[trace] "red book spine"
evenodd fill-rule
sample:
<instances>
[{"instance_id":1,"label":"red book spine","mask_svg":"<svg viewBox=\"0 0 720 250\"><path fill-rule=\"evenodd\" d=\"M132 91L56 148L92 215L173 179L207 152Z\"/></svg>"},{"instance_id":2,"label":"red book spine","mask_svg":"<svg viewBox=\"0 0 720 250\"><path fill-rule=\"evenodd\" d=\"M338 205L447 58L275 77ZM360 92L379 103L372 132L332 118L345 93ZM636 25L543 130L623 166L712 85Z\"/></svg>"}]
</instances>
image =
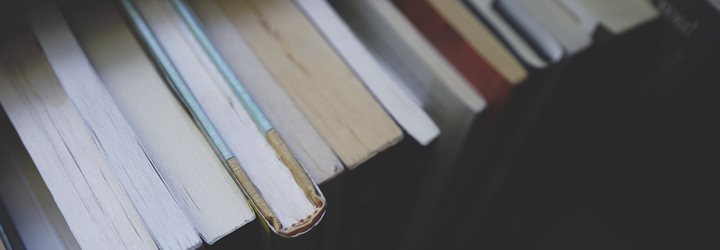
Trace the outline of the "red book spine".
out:
<instances>
[{"instance_id":1,"label":"red book spine","mask_svg":"<svg viewBox=\"0 0 720 250\"><path fill-rule=\"evenodd\" d=\"M407 18L420 32L474 87L488 102L488 107L491 112L497 112L501 111L507 100L512 88L509 82L501 76L487 60L474 49L442 16L437 10L425 0L391 0Z\"/></svg>"}]
</instances>

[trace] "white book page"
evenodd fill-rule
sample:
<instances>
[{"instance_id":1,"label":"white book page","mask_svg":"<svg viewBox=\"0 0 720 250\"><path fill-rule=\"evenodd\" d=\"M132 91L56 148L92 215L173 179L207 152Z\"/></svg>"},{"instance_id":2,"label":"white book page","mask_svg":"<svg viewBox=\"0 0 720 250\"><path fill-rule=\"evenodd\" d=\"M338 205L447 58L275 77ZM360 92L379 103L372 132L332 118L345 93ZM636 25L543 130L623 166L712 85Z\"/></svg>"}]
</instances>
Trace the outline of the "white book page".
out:
<instances>
[{"instance_id":1,"label":"white book page","mask_svg":"<svg viewBox=\"0 0 720 250\"><path fill-rule=\"evenodd\" d=\"M187 213L197 230L205 241L211 244L252 220L255 216L244 195L199 129L158 73L127 25L119 14L107 5L94 5L91 12L86 10L73 13L72 25L79 41L106 87L138 135L166 184L179 204Z\"/></svg>"},{"instance_id":2,"label":"white book page","mask_svg":"<svg viewBox=\"0 0 720 250\"><path fill-rule=\"evenodd\" d=\"M0 101L23 142L43 179L81 247L88 249L108 248L117 249L123 247L152 249L156 247L151 236L118 179L105 160L96 142L96 138L80 116L77 110L63 90L37 45L29 35L21 38L2 49L4 62L8 68L0 68Z\"/></svg>"},{"instance_id":3,"label":"white book page","mask_svg":"<svg viewBox=\"0 0 720 250\"><path fill-rule=\"evenodd\" d=\"M225 15L213 1L199 0L191 2L209 37L237 76L248 90L272 124L278 131L305 169L315 182L322 183L341 173L344 169L339 159L302 112L278 84L252 50L239 32L235 30ZM225 94L233 92L228 85L222 84L219 86Z\"/></svg>"},{"instance_id":4,"label":"white book page","mask_svg":"<svg viewBox=\"0 0 720 250\"><path fill-rule=\"evenodd\" d=\"M30 22L35 34L63 88L93 134L98 145L102 150L102 154L119 180L160 248L167 249L172 248L187 249L196 247L202 243L192 225L174 199L161 179L138 138L113 101L111 96L102 84L57 8L51 5L46 5L30 10Z\"/></svg>"},{"instance_id":5,"label":"white book page","mask_svg":"<svg viewBox=\"0 0 720 250\"><path fill-rule=\"evenodd\" d=\"M284 227L288 227L306 218L314 213L314 206L307 198L287 168L257 128L239 101L234 96L232 92L222 92L218 85L225 83L199 44L193 40L193 36L174 10L173 6L167 1L154 0L136 1L138 7L160 42L189 87L242 167Z\"/></svg>"}]
</instances>

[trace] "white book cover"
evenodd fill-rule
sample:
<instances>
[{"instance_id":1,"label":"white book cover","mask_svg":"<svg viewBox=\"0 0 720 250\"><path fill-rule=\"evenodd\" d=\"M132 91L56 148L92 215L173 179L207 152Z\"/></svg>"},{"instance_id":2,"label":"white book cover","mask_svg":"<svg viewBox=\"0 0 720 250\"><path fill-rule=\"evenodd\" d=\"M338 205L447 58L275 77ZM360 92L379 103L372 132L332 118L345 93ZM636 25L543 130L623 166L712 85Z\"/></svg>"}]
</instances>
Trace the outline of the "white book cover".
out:
<instances>
[{"instance_id":1,"label":"white book cover","mask_svg":"<svg viewBox=\"0 0 720 250\"><path fill-rule=\"evenodd\" d=\"M401 83L391 77L358 39L350 29L325 0L294 0L313 22L316 27L322 32L327 40L334 46L336 51L340 54L378 100L397 122L418 142L422 145L427 145L438 136L439 130L435 124L425 112L411 98L400 85Z\"/></svg>"}]
</instances>

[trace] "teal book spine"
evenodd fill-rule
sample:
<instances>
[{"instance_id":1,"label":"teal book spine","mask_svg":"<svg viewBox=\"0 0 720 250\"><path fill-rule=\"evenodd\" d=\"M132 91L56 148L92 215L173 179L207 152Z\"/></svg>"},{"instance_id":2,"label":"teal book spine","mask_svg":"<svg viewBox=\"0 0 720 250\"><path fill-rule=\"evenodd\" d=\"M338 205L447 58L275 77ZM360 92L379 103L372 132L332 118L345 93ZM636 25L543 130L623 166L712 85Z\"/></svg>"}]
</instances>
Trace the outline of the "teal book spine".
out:
<instances>
[{"instance_id":1,"label":"teal book spine","mask_svg":"<svg viewBox=\"0 0 720 250\"><path fill-rule=\"evenodd\" d=\"M232 158L233 156L229 148L222 138L209 118L170 59L152 32L150 28L132 1L133 0L121 0L121 4L126 11L130 20L146 45L151 55L159 65L164 74L168 79L169 84L178 95L185 106L189 109L191 114L206 135L210 140L214 148L221 157L226 161Z\"/></svg>"},{"instance_id":2,"label":"teal book spine","mask_svg":"<svg viewBox=\"0 0 720 250\"><path fill-rule=\"evenodd\" d=\"M185 1L186 0L170 0L178 12L195 37L219 71L225 80L230 86L234 93L241 101L245 109L250 115L258 128L266 135L273 127L255 101L235 74L205 32L199 20Z\"/></svg>"}]
</instances>

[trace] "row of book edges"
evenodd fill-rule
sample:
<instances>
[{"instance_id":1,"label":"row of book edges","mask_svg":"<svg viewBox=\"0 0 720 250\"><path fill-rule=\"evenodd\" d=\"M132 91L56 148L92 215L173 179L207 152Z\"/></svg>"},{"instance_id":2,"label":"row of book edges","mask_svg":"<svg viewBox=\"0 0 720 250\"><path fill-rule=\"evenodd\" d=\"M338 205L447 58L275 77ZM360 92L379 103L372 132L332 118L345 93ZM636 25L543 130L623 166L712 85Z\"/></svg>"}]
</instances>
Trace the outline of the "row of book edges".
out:
<instances>
[{"instance_id":1,"label":"row of book edges","mask_svg":"<svg viewBox=\"0 0 720 250\"><path fill-rule=\"evenodd\" d=\"M15 25L0 27L7 38L0 40L0 102L4 111L1 127L1 195L25 247L32 249L64 249L135 248L190 249L213 243L258 217L267 230L284 237L295 237L310 231L324 216L328 202L318 185L357 167L401 141L406 133L418 147L428 146L425 166L401 171L417 171L419 193L423 194L409 220L418 221L432 216L463 146L477 122L496 122L514 88L524 82L530 73L548 68L590 46L598 33L618 35L655 18L659 12L647 1L535 0L422 0L293 0L141 0L100 1L70 0L11 1L4 10ZM423 227L415 227L408 235L422 234Z\"/></svg>"}]
</instances>

